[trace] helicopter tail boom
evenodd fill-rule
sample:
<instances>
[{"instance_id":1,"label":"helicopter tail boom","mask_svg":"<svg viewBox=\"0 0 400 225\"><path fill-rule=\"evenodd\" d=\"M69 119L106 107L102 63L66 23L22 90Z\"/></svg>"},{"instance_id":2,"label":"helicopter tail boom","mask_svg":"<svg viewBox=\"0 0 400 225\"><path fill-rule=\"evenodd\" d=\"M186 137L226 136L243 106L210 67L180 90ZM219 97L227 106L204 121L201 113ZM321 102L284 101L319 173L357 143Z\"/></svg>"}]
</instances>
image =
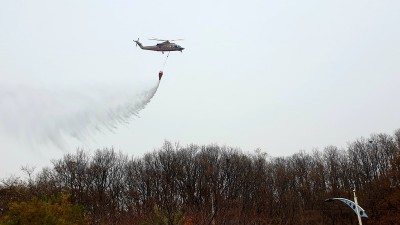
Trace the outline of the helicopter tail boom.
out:
<instances>
[{"instance_id":1,"label":"helicopter tail boom","mask_svg":"<svg viewBox=\"0 0 400 225\"><path fill-rule=\"evenodd\" d=\"M135 41L134 39L134 41L136 44L137 47L139 45L140 48L143 49L143 47L141 43L139 42L139 38Z\"/></svg>"}]
</instances>

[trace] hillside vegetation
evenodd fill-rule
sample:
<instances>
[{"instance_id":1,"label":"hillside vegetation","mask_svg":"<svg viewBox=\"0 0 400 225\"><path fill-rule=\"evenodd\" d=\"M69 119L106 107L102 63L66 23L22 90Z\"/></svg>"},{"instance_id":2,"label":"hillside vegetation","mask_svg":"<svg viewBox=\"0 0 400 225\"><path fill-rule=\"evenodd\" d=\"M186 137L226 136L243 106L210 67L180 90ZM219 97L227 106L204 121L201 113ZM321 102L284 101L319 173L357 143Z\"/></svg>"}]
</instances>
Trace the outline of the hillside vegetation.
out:
<instances>
[{"instance_id":1,"label":"hillside vegetation","mask_svg":"<svg viewBox=\"0 0 400 225\"><path fill-rule=\"evenodd\" d=\"M112 149L101 149L90 155L82 150L77 150L75 154L66 154L62 159L54 160L51 167L35 172L30 168L22 168L27 175L27 179L12 177L4 179L0 186L0 224L87 224L187 225L191 224L204 225L215 224L220 225L241 224L245 225L278 224L316 225L329 224L357 224L357 217L350 208L341 202L324 203L325 199L335 197L353 199L352 189L356 187L359 203L366 211L369 217L363 220L365 224L399 224L400 218L400 129L393 136L385 134L375 134L367 138L361 138L349 144L345 150L330 145L321 151L306 152L302 151L288 157L272 157L258 150L254 154L244 153L239 149L215 145L201 146L195 145L181 146L167 142L159 149L140 158L133 158ZM26 222L26 216L41 214L50 219L46 222L37 216Z\"/></svg>"}]
</instances>

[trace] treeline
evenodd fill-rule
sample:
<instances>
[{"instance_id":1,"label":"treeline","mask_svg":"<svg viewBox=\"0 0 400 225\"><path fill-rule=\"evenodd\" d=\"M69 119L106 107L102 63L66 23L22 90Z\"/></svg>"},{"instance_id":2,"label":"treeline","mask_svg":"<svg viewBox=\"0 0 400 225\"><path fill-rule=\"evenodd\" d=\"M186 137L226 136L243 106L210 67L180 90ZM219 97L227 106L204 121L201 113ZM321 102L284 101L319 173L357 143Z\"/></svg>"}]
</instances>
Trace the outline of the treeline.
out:
<instances>
[{"instance_id":1,"label":"treeline","mask_svg":"<svg viewBox=\"0 0 400 225\"><path fill-rule=\"evenodd\" d=\"M356 188L360 204L366 211L370 218L364 220L364 224L400 224L400 129L393 136L385 134L372 135L368 138L361 138L349 144L346 150L331 146L327 147L321 151L300 152L289 157L272 157L259 151L252 154L244 153L239 149L215 145L202 146L192 145L184 147L166 141L160 149L139 158L131 158L112 149L97 150L92 156L80 149L74 154L67 154L61 159L52 161L53 166L34 173L32 169L24 167L28 179L11 178L4 179L0 187L0 223L10 211L10 205L20 202L28 202L35 198L45 199L51 196L68 196L71 203L84 209L85 220L90 224L127 224L204 225L215 224L220 225L241 224L245 225L312 224L357 224L357 218L350 208L340 202L324 203L325 199L335 197L353 198L352 188Z\"/></svg>"}]
</instances>

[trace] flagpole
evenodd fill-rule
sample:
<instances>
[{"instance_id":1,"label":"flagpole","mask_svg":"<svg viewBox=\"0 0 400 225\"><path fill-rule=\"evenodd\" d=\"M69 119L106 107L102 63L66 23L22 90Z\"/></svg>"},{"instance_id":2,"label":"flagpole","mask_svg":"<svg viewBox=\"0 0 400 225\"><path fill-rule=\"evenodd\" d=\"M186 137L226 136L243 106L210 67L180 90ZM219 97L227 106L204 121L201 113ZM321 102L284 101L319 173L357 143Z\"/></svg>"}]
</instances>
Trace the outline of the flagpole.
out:
<instances>
[{"instance_id":1,"label":"flagpole","mask_svg":"<svg viewBox=\"0 0 400 225\"><path fill-rule=\"evenodd\" d=\"M356 191L354 187L353 191L354 197L354 201L356 205L356 211L359 224L360 225L362 225L362 222L360 214L358 207L357 197L356 196Z\"/></svg>"}]
</instances>

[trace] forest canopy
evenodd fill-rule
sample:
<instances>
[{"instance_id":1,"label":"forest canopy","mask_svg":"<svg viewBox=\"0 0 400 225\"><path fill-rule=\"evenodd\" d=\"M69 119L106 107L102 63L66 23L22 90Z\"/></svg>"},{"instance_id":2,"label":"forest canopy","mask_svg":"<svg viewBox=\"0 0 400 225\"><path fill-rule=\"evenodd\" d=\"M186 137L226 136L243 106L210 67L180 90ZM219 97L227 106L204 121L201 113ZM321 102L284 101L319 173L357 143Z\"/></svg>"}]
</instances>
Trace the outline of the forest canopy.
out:
<instances>
[{"instance_id":1,"label":"forest canopy","mask_svg":"<svg viewBox=\"0 0 400 225\"><path fill-rule=\"evenodd\" d=\"M327 203L323 201L328 198L337 197L353 199L353 189L356 188L360 206L366 210L369 218L363 219L368 224L397 224L400 219L400 129L394 135L374 134L367 138L360 138L348 144L346 149L329 146L320 151L315 150L311 152L302 151L287 157L272 157L260 151L245 153L239 149L225 146L211 145L200 146L194 144L183 146L166 141L162 147L139 158L131 157L113 149L106 148L97 150L92 154L80 149L73 154L67 154L62 158L51 161L53 166L36 171L28 167L24 167L27 178L10 177L2 180L0 187L0 224L27 224L15 222L17 218L22 219L31 213L46 215L50 222L40 224L70 224L51 221L66 217L62 221L72 221L69 216L73 214L77 224L163 224L167 225L212 224L354 224L358 221L352 209L339 202Z\"/></svg>"}]
</instances>

